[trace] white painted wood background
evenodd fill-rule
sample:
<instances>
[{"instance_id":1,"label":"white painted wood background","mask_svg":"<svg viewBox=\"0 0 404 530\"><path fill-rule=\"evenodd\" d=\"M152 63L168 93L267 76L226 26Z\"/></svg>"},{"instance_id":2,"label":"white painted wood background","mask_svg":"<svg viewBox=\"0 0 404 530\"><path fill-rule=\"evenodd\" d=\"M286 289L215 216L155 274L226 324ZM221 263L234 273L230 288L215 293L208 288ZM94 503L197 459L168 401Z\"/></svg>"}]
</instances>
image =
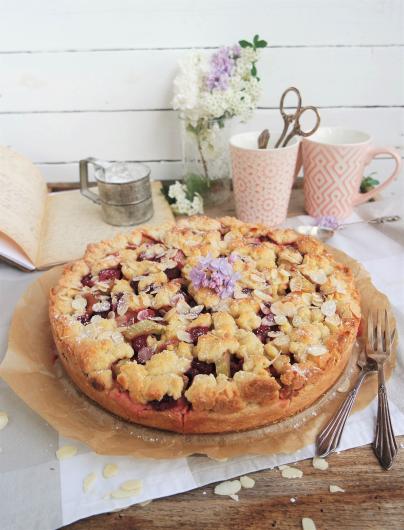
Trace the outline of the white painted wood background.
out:
<instances>
[{"instance_id":1,"label":"white painted wood background","mask_svg":"<svg viewBox=\"0 0 404 530\"><path fill-rule=\"evenodd\" d=\"M266 127L273 131L282 127L278 109L280 95L287 86L294 85L301 89L304 103L319 106L323 124L360 128L372 134L377 144L397 147L404 158L404 0L35 0L0 0L0 143L11 146L37 163L48 181L76 180L78 176L78 159L91 156L114 160L144 160L151 166L153 178L173 178L181 175L181 147L179 126L175 112L171 109L172 85L178 59L194 47L209 51L221 45L233 43L258 33L270 43L263 53L258 66L263 85L263 95L254 117L246 124L238 125L237 129L254 130ZM391 161L383 159L373 164L382 178L392 167Z\"/></svg>"}]
</instances>

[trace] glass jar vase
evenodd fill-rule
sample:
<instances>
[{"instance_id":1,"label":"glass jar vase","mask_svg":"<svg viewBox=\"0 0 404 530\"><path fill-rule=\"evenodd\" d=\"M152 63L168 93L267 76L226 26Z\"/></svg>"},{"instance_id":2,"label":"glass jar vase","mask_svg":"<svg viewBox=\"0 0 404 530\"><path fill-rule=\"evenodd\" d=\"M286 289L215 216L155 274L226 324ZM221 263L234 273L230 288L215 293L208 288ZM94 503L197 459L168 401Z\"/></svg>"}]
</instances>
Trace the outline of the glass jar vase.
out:
<instances>
[{"instance_id":1,"label":"glass jar vase","mask_svg":"<svg viewBox=\"0 0 404 530\"><path fill-rule=\"evenodd\" d=\"M194 125L185 119L181 117L182 129L182 138L184 178L189 189L202 195L205 206L222 204L230 197L231 181L229 157L229 142L231 131L231 120L222 118L210 120L201 119Z\"/></svg>"}]
</instances>

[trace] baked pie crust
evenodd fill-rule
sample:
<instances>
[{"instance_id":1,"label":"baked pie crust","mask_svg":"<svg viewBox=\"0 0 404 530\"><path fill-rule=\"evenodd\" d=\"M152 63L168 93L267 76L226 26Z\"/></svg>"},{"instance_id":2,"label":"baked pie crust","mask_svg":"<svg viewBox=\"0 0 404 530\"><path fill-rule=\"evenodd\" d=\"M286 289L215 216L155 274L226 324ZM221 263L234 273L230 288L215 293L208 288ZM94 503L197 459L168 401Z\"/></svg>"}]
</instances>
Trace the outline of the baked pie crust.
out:
<instances>
[{"instance_id":1,"label":"baked pie crust","mask_svg":"<svg viewBox=\"0 0 404 530\"><path fill-rule=\"evenodd\" d=\"M247 224L229 216L219 219L197 216L156 227L139 228L111 240L89 245L83 259L67 265L57 285L51 290L49 312L52 331L60 359L72 379L83 392L106 409L131 422L182 433L205 433L237 431L255 428L286 418L311 405L333 385L345 368L356 337L360 321L359 297L349 268L336 262L324 245L312 237L300 235L290 229L271 229L262 225Z\"/></svg>"}]
</instances>

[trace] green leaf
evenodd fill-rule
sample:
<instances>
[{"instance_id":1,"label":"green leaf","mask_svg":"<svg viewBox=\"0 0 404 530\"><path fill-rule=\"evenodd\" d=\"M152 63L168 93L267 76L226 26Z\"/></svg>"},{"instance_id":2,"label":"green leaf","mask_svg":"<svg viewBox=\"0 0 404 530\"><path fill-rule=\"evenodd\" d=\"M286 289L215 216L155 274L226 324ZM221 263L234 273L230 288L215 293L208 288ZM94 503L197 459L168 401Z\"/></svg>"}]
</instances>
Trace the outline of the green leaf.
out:
<instances>
[{"instance_id":1,"label":"green leaf","mask_svg":"<svg viewBox=\"0 0 404 530\"><path fill-rule=\"evenodd\" d=\"M185 181L187 188L187 193L186 193L188 200L192 200L195 194L198 193L202 195L209 189L210 185L209 181L207 181L205 177L200 175L194 174L188 174Z\"/></svg>"},{"instance_id":2,"label":"green leaf","mask_svg":"<svg viewBox=\"0 0 404 530\"><path fill-rule=\"evenodd\" d=\"M249 42L245 40L241 40L240 39L239 44L242 48L253 47L252 43Z\"/></svg>"},{"instance_id":3,"label":"green leaf","mask_svg":"<svg viewBox=\"0 0 404 530\"><path fill-rule=\"evenodd\" d=\"M257 71L255 63L252 66L251 71L251 75L255 77L257 73Z\"/></svg>"},{"instance_id":4,"label":"green leaf","mask_svg":"<svg viewBox=\"0 0 404 530\"><path fill-rule=\"evenodd\" d=\"M161 190L160 190L163 195L169 204L171 204L175 203L175 199L170 197L169 196L168 194L169 188L171 184L167 182L166 182L162 184Z\"/></svg>"},{"instance_id":5,"label":"green leaf","mask_svg":"<svg viewBox=\"0 0 404 530\"><path fill-rule=\"evenodd\" d=\"M253 39L253 43L255 46L258 42L259 40L259 36L260 35L256 34Z\"/></svg>"},{"instance_id":6,"label":"green leaf","mask_svg":"<svg viewBox=\"0 0 404 530\"><path fill-rule=\"evenodd\" d=\"M260 40L256 43L256 47L259 48L263 48L267 47L268 44L267 41L263 40Z\"/></svg>"},{"instance_id":7,"label":"green leaf","mask_svg":"<svg viewBox=\"0 0 404 530\"><path fill-rule=\"evenodd\" d=\"M372 174L368 176L363 178L362 181L360 185L360 191L361 193L365 193L371 190L377 186L380 182L376 179L374 179L371 175L375 174L376 173L372 173Z\"/></svg>"}]
</instances>

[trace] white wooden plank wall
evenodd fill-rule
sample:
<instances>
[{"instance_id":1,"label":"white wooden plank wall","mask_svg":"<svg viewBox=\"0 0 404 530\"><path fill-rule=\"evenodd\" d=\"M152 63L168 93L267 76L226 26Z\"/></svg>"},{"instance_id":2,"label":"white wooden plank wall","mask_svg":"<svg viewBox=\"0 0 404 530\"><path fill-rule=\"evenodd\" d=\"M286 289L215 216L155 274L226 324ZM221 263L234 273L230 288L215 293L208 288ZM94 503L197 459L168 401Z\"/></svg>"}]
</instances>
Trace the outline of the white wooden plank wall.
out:
<instances>
[{"instance_id":1,"label":"white wooden plank wall","mask_svg":"<svg viewBox=\"0 0 404 530\"><path fill-rule=\"evenodd\" d=\"M0 0L0 142L25 154L38 164L48 181L78 180L78 159L91 156L114 160L145 160L151 167L154 178L172 178L181 176L180 130L176 114L171 108L172 84L178 59L192 48L204 49L208 54L216 47L258 34L271 44L263 53L258 66L263 85L263 94L259 107L249 123L236 125L236 130L253 130L268 127L273 131L282 127L278 109L280 95L287 86L294 85L300 88L305 103L319 106L323 124L360 128L373 134L377 144L397 147L404 158L404 0L57 0ZM372 165L382 178L392 167L391 161L382 158ZM404 190L401 178L394 189Z\"/></svg>"}]
</instances>

